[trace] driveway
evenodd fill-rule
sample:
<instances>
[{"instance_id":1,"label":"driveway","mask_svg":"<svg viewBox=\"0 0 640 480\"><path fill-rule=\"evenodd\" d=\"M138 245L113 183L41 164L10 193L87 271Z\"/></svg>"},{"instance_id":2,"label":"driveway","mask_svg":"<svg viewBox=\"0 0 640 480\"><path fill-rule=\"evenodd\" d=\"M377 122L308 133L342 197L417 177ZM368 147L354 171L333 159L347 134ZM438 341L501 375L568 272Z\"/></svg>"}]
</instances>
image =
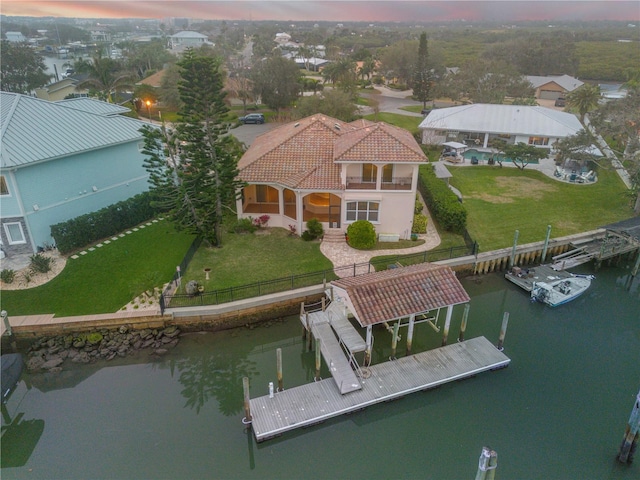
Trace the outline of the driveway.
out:
<instances>
[{"instance_id":1,"label":"driveway","mask_svg":"<svg viewBox=\"0 0 640 480\"><path fill-rule=\"evenodd\" d=\"M248 147L252 144L253 141L257 136L267 132L282 124L276 123L270 123L268 122L263 124L252 124L242 125L236 128L231 130L230 133L235 136L238 140L242 142Z\"/></svg>"}]
</instances>

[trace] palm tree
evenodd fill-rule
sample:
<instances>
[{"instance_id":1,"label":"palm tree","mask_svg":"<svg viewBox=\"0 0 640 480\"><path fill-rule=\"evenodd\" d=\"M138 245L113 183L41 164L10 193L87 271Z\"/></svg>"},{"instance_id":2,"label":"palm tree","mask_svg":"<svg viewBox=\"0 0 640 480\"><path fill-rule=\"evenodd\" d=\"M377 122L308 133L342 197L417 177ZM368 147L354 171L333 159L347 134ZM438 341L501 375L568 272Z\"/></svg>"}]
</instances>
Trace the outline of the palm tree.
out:
<instances>
[{"instance_id":1,"label":"palm tree","mask_svg":"<svg viewBox=\"0 0 640 480\"><path fill-rule=\"evenodd\" d=\"M132 89L135 82L135 76L127 72L122 72L120 62L107 57L103 57L100 52L90 61L83 59L79 60L75 65L76 71L88 74L88 78L78 84L78 88L92 87L102 93L108 102L112 103L114 94L128 89Z\"/></svg>"},{"instance_id":2,"label":"palm tree","mask_svg":"<svg viewBox=\"0 0 640 480\"><path fill-rule=\"evenodd\" d=\"M597 85L591 85L585 84L572 92L567 97L567 103L572 107L576 108L579 112L581 121L584 122L584 118L587 113L597 107L600 97L600 87Z\"/></svg>"}]
</instances>

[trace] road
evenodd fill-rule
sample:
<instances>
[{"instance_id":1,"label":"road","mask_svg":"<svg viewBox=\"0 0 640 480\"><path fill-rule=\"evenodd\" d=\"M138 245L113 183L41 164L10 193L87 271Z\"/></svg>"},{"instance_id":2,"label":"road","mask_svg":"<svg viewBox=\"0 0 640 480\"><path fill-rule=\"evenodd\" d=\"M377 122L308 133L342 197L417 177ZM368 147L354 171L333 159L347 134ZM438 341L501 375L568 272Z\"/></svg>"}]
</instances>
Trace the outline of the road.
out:
<instances>
[{"instance_id":1,"label":"road","mask_svg":"<svg viewBox=\"0 0 640 480\"><path fill-rule=\"evenodd\" d=\"M415 105L420 105L422 103L411 99L411 91L399 91L380 86L375 87L381 93L363 93L362 96L376 99L379 103L379 111L392 113L410 116L421 117L421 113L415 113L400 109L401 107ZM234 129L230 132L249 147L253 141L257 136L270 130L280 125L279 123L267 123L260 125L251 124L241 126ZM372 107L364 107L360 109L360 114L365 115L373 113ZM439 107L452 106L451 102L443 102L437 101L435 105Z\"/></svg>"}]
</instances>

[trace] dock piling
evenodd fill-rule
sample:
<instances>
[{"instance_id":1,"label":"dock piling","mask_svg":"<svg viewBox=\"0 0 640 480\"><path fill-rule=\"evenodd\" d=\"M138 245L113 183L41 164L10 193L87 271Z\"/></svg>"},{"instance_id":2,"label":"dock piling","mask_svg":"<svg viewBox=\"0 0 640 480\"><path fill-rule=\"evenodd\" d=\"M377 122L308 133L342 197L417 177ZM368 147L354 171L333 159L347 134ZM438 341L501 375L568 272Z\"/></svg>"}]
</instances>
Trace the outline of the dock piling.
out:
<instances>
[{"instance_id":1,"label":"dock piling","mask_svg":"<svg viewBox=\"0 0 640 480\"><path fill-rule=\"evenodd\" d=\"M283 385L283 381L282 358L282 350L281 348L277 348L276 352L277 360L277 374L278 386L277 390L278 392L282 392L284 390Z\"/></svg>"},{"instance_id":2,"label":"dock piling","mask_svg":"<svg viewBox=\"0 0 640 480\"><path fill-rule=\"evenodd\" d=\"M396 360L396 354L398 335L399 328L400 324L400 320L398 320L394 326L392 334L392 340L391 349L392 349L391 353L390 360Z\"/></svg>"},{"instance_id":3,"label":"dock piling","mask_svg":"<svg viewBox=\"0 0 640 480\"><path fill-rule=\"evenodd\" d=\"M498 344L497 343L497 347L499 351L503 351L503 347L504 339L505 337L508 324L509 316L509 312L504 312L503 317Z\"/></svg>"},{"instance_id":4,"label":"dock piling","mask_svg":"<svg viewBox=\"0 0 640 480\"><path fill-rule=\"evenodd\" d=\"M495 477L495 470L497 467L497 453L488 447L483 447L479 460L478 468L475 480L493 480Z\"/></svg>"},{"instance_id":5,"label":"dock piling","mask_svg":"<svg viewBox=\"0 0 640 480\"><path fill-rule=\"evenodd\" d=\"M442 346L443 346L447 345L449 329L453 310L453 307L454 306L450 305L447 307L447 311L445 320L443 337L442 342Z\"/></svg>"},{"instance_id":6,"label":"dock piling","mask_svg":"<svg viewBox=\"0 0 640 480\"><path fill-rule=\"evenodd\" d=\"M631 413L618 456L618 462L632 464L633 458L637 445L638 439L640 435L640 391L637 396Z\"/></svg>"},{"instance_id":7,"label":"dock piling","mask_svg":"<svg viewBox=\"0 0 640 480\"><path fill-rule=\"evenodd\" d=\"M510 257L508 267L510 271L514 266L517 247L519 235L519 230L515 230L514 241L511 254Z\"/></svg>"},{"instance_id":8,"label":"dock piling","mask_svg":"<svg viewBox=\"0 0 640 480\"><path fill-rule=\"evenodd\" d=\"M306 323L306 327L308 338L308 350L312 350L312 335L309 317L309 313L306 313L305 316Z\"/></svg>"},{"instance_id":9,"label":"dock piling","mask_svg":"<svg viewBox=\"0 0 640 480\"><path fill-rule=\"evenodd\" d=\"M316 338L315 362L315 376L314 380L317 381L323 380L322 379L320 375L321 359L321 351L320 338Z\"/></svg>"},{"instance_id":10,"label":"dock piling","mask_svg":"<svg viewBox=\"0 0 640 480\"><path fill-rule=\"evenodd\" d=\"M249 377L243 377L243 384L244 402L244 406L245 416L242 421L244 425L251 425L252 419L250 408L249 380Z\"/></svg>"},{"instance_id":11,"label":"dock piling","mask_svg":"<svg viewBox=\"0 0 640 480\"><path fill-rule=\"evenodd\" d=\"M407 347L406 345L407 350L406 354L407 356L411 355L412 346L412 342L414 330L415 320L415 314L412 314L409 319L409 322L407 336Z\"/></svg>"},{"instance_id":12,"label":"dock piling","mask_svg":"<svg viewBox=\"0 0 640 480\"><path fill-rule=\"evenodd\" d=\"M461 324L458 340L458 342L460 342L464 341L464 336L467 324L467 321L470 308L470 304L468 302L465 306L462 319Z\"/></svg>"}]
</instances>

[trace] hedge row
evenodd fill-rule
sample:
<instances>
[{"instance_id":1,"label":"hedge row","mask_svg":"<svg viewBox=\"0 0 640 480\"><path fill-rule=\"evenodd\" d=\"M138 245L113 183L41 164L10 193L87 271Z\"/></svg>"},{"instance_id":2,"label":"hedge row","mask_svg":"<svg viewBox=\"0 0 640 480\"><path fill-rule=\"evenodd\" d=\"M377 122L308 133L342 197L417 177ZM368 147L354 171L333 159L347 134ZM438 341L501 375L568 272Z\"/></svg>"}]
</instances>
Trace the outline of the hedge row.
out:
<instances>
[{"instance_id":1,"label":"hedge row","mask_svg":"<svg viewBox=\"0 0 640 480\"><path fill-rule=\"evenodd\" d=\"M450 190L445 182L437 178L431 165L420 167L419 186L420 190L430 211L440 226L448 231L461 234L466 230L467 211L454 193Z\"/></svg>"},{"instance_id":2,"label":"hedge row","mask_svg":"<svg viewBox=\"0 0 640 480\"><path fill-rule=\"evenodd\" d=\"M60 253L67 253L86 246L135 226L156 216L159 212L151 206L151 195L148 191L94 212L83 215L51 226L51 234Z\"/></svg>"}]
</instances>

